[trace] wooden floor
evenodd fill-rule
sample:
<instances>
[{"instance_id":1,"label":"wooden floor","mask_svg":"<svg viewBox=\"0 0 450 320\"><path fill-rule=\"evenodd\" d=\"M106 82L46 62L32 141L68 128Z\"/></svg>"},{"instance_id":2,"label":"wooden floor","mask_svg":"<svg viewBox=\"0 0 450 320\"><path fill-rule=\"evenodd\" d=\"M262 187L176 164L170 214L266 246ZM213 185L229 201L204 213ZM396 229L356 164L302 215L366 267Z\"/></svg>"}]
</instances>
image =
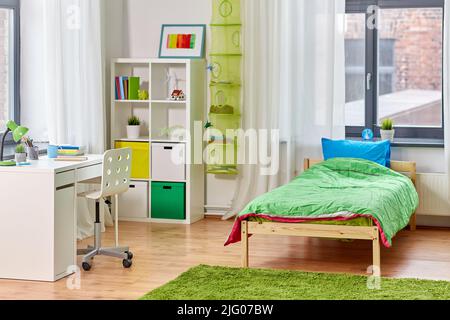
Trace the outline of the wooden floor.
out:
<instances>
[{"instance_id":1,"label":"wooden floor","mask_svg":"<svg viewBox=\"0 0 450 320\"><path fill-rule=\"evenodd\" d=\"M238 267L240 263L240 244L226 247L222 247L231 229L232 222L223 222L214 218L209 218L190 226L130 223L121 223L121 244L130 246L135 255L133 268L128 270L123 269L119 260L103 257L96 258L93 269L89 273L81 272L80 289L70 290L67 286L67 279L54 283L46 283L0 280L0 299L135 299L175 278L183 272L196 265L203 264ZM329 240L308 239L271 236L255 236L250 239L250 267L303 270L310 271L364 274L371 261L371 242L359 241L348 243ZM428 229L420 229L415 232L405 231L400 233L394 241L394 247L390 249L382 248L382 271L384 276L397 277L450 280L450 230ZM113 241L113 230L109 230L104 236L104 245L111 245ZM87 245L90 241L84 241L79 247Z\"/></svg>"}]
</instances>

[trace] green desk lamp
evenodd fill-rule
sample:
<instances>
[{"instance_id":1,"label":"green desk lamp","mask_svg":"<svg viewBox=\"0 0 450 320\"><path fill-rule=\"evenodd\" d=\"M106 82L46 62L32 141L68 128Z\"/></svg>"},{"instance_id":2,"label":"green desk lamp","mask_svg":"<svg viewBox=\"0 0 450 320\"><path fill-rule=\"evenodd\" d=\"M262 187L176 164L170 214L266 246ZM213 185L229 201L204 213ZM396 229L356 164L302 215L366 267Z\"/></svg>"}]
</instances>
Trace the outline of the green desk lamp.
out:
<instances>
[{"instance_id":1,"label":"green desk lamp","mask_svg":"<svg viewBox=\"0 0 450 320\"><path fill-rule=\"evenodd\" d=\"M8 121L6 127L7 125L7 129L4 134L1 141L0 148L0 166L8 166L15 165L15 162L11 161L3 161L4 145L5 140L9 132L12 132L13 140L17 143L27 134L29 130L28 128L17 125L14 121Z\"/></svg>"}]
</instances>

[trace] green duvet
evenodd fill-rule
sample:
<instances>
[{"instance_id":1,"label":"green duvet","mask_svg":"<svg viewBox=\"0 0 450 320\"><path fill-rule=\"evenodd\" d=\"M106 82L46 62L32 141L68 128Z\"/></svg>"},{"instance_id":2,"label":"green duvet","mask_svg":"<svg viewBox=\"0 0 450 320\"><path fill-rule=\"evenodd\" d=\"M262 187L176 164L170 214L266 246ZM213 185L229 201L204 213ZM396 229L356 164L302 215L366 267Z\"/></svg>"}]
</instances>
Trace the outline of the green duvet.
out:
<instances>
[{"instance_id":1,"label":"green duvet","mask_svg":"<svg viewBox=\"0 0 450 320\"><path fill-rule=\"evenodd\" d=\"M367 217L373 220L380 228L382 241L389 248L392 244L392 239L396 233L406 227L418 206L419 199L413 184L408 177L370 161L355 159L340 158L326 161L316 165L299 176L290 183L261 196L252 201L238 216L232 233L226 244L229 244L240 241L240 221L255 217L267 219L273 221L292 223L314 221L344 221L362 217Z\"/></svg>"}]
</instances>

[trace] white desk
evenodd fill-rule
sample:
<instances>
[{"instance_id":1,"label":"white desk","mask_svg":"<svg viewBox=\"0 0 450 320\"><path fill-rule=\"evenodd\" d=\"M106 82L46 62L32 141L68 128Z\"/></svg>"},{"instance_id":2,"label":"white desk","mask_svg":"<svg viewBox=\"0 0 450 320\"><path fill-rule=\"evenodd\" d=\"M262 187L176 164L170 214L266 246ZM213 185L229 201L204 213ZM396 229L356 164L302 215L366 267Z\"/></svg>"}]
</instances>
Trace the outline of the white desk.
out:
<instances>
[{"instance_id":1,"label":"white desk","mask_svg":"<svg viewBox=\"0 0 450 320\"><path fill-rule=\"evenodd\" d=\"M102 155L89 155L87 161L81 162L58 162L47 158L31 162L31 166L17 167L0 167L0 251L3 257L0 263L0 279L8 279L46 281L56 281L68 275L68 268L77 264L76 248L77 242L76 236L77 218L76 211L77 183L102 176Z\"/></svg>"}]
</instances>

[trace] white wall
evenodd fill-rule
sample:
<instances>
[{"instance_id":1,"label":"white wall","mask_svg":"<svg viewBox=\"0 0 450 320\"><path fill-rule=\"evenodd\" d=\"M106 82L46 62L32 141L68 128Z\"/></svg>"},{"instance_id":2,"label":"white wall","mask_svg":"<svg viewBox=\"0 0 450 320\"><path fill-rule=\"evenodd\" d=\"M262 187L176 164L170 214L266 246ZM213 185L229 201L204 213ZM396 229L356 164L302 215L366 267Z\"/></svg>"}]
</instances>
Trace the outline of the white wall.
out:
<instances>
[{"instance_id":1,"label":"white wall","mask_svg":"<svg viewBox=\"0 0 450 320\"><path fill-rule=\"evenodd\" d=\"M104 35L103 40L105 62L105 90L107 126L106 128L107 132L107 144L110 149L110 139L111 125L109 119L111 119L111 103L110 99L111 95L110 93L111 89L110 80L111 82L111 62L112 58L121 57L125 57L125 45L124 40L126 37L127 30L126 28L124 11L126 8L126 4L124 0L108 0L104 2L104 10L103 25Z\"/></svg>"},{"instance_id":2,"label":"white wall","mask_svg":"<svg viewBox=\"0 0 450 320\"><path fill-rule=\"evenodd\" d=\"M393 148L392 153L392 159L394 160L415 161L417 164L417 169L419 173L445 173L445 153L443 148Z\"/></svg>"},{"instance_id":3,"label":"white wall","mask_svg":"<svg viewBox=\"0 0 450 320\"><path fill-rule=\"evenodd\" d=\"M136 58L141 57L157 57L159 52L160 36L162 24L209 24L211 13L211 0L205 0L125 0L126 4L124 11L126 17L128 33L125 43L125 54L130 57Z\"/></svg>"}]
</instances>

